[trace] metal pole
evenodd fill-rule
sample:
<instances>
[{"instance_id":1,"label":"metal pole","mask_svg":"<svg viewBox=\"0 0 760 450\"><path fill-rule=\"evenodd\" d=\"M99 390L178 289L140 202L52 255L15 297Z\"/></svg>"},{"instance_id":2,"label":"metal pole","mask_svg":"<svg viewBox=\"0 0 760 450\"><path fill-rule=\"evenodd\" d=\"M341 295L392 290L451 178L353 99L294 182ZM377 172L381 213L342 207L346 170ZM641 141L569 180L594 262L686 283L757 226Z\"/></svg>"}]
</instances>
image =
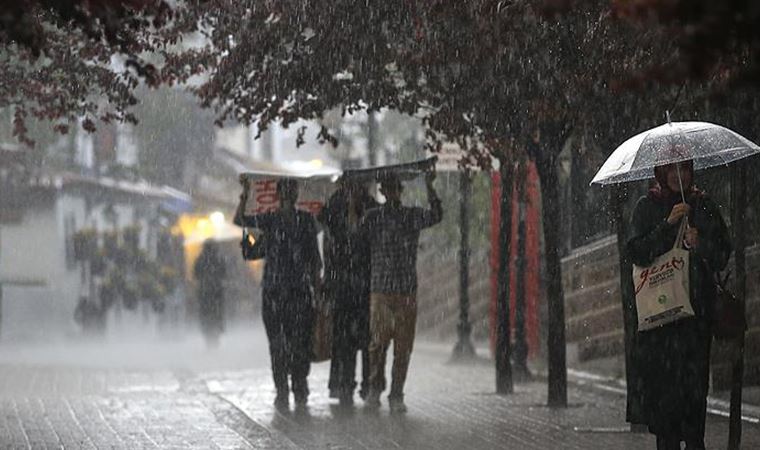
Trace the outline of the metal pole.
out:
<instances>
[{"instance_id":1,"label":"metal pole","mask_svg":"<svg viewBox=\"0 0 760 450\"><path fill-rule=\"evenodd\" d=\"M499 254L498 286L497 303L497 334L495 355L496 375L496 390L498 394L510 394L514 392L512 369L510 360L511 354L509 305L510 289L509 285L510 275L509 261L511 234L511 224L512 213L511 209L512 189L512 165L506 161L502 161L500 172L501 191L500 198Z\"/></svg>"},{"instance_id":2,"label":"metal pole","mask_svg":"<svg viewBox=\"0 0 760 450\"><path fill-rule=\"evenodd\" d=\"M746 168L744 164L737 164L733 166L734 172L731 191L732 197L732 223L735 252L734 256L736 277L735 282L735 295L746 309L746 274L745 241L746 186ZM742 428L741 417L744 364L744 333L739 339L739 355L733 364L730 402L729 435L728 450L736 450L740 448Z\"/></svg>"},{"instance_id":3,"label":"metal pole","mask_svg":"<svg viewBox=\"0 0 760 450\"><path fill-rule=\"evenodd\" d=\"M371 167L376 166L378 162L377 159L378 135L378 126L376 118L376 114L373 110L373 112L368 112L367 118L368 122L368 143L367 141L368 149L368 165Z\"/></svg>"},{"instance_id":4,"label":"metal pole","mask_svg":"<svg viewBox=\"0 0 760 450\"><path fill-rule=\"evenodd\" d=\"M458 329L458 341L454 348L452 358L454 360L458 360L470 358L476 355L471 340L471 325L469 321L469 257L470 253L469 244L469 207L471 195L471 177L468 170L465 170L460 173L460 224L459 275L460 282L459 286L460 302L460 309Z\"/></svg>"},{"instance_id":5,"label":"metal pole","mask_svg":"<svg viewBox=\"0 0 760 450\"><path fill-rule=\"evenodd\" d=\"M2 331L3 313L2 315L3 309L3 284L1 279L0 282L0 340L2 335ZM2 235L0 234L0 253L2 250ZM1 233L2 229L0 226L0 232Z\"/></svg>"}]
</instances>

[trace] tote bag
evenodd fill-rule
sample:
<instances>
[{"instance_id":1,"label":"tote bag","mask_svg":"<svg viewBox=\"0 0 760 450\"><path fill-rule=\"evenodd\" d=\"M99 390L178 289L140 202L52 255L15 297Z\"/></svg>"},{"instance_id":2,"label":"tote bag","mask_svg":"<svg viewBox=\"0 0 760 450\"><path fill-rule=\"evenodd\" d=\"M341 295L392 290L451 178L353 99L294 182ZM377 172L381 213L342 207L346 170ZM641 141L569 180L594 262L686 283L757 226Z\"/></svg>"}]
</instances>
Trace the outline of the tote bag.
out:
<instances>
[{"instance_id":1,"label":"tote bag","mask_svg":"<svg viewBox=\"0 0 760 450\"><path fill-rule=\"evenodd\" d=\"M679 228L675 242L671 250L655 259L651 264L645 267L633 266L633 280L635 289L639 331L649 330L685 318L695 316L689 297L689 252L681 247L687 223L684 219Z\"/></svg>"}]
</instances>

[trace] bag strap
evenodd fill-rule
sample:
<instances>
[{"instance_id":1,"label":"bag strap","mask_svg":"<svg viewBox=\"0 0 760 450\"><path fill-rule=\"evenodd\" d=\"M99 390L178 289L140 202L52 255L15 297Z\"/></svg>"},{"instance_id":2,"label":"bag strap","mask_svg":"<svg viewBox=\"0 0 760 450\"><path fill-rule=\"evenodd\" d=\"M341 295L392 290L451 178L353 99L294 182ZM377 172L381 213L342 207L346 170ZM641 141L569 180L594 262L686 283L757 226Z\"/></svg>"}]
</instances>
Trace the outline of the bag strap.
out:
<instances>
[{"instance_id":1,"label":"bag strap","mask_svg":"<svg viewBox=\"0 0 760 450\"><path fill-rule=\"evenodd\" d=\"M672 249L676 249L682 246L682 244L687 226L687 219L685 218L681 220L679 227L679 229Z\"/></svg>"},{"instance_id":2,"label":"bag strap","mask_svg":"<svg viewBox=\"0 0 760 450\"><path fill-rule=\"evenodd\" d=\"M728 268L725 272L725 276L721 277L721 272L713 270L707 259L703 257L701 259L705 265L708 271L713 277L714 281L716 285L725 290L726 289L726 285L729 279L732 271Z\"/></svg>"}]
</instances>

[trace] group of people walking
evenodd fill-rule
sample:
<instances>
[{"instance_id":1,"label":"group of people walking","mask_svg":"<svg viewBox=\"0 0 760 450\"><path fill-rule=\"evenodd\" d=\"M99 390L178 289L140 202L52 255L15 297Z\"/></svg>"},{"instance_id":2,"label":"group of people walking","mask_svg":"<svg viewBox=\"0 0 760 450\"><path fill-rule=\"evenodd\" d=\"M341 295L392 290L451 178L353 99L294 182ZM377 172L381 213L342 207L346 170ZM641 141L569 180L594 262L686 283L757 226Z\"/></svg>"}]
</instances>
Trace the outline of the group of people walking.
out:
<instances>
[{"instance_id":1,"label":"group of people walking","mask_svg":"<svg viewBox=\"0 0 760 450\"><path fill-rule=\"evenodd\" d=\"M298 183L286 178L276 182L280 206L277 211L246 216L248 188L246 184L235 218L236 225L261 229L264 234L263 316L270 349L272 372L277 393L274 405L287 409L291 390L297 407L307 405L315 293L321 292L333 302L333 350L329 387L331 397L340 399L341 405L353 405L356 383L357 354L362 353L362 379L359 393L368 408L379 408L381 393L386 389L385 362L392 341L394 354L388 404L392 412L405 412L404 388L414 340L417 309L416 255L420 231L441 221L443 212L433 185L435 171L425 174L429 208L402 206L403 185L397 176L389 175L380 180L380 190L386 201L380 205L362 183L344 179L316 217L297 209ZM658 166L654 171L656 181L648 194L640 199L633 213L631 235L625 248L634 265L645 266L674 247L674 240L691 251L689 299L695 315L636 334L633 358L636 376L627 382L635 384L635 397L629 399L629 421L646 425L655 436L658 450L678 449L683 441L689 449L703 449L712 327L715 320L715 286L712 275L726 266L731 252L727 228L714 201L695 187L692 161ZM326 232L324 243L324 272L317 241L318 221Z\"/></svg>"},{"instance_id":2,"label":"group of people walking","mask_svg":"<svg viewBox=\"0 0 760 450\"><path fill-rule=\"evenodd\" d=\"M356 388L357 354L362 353L362 380L359 393L369 408L379 408L381 393L386 389L385 364L387 351L392 340L394 347L394 354L389 405L393 412L406 412L403 392L413 344L416 321L416 257L420 231L442 220L442 207L433 186L435 171L427 171L426 179L429 208L403 206L401 200L403 189L402 181L392 173L380 178L380 191L387 200L382 204L377 203L362 182L344 178L315 219L310 213L296 209L299 184L293 179L281 179L276 183L280 207L277 211L251 215L245 213L249 190L246 179L234 221L237 225L262 230L264 237L263 317L269 343L272 371L276 390L275 407L288 409L291 391L297 408L306 406L309 394L308 378L312 353L312 334L314 326L314 296L321 292L333 302L333 346L329 386L330 394L346 406L352 405ZM324 273L317 240L318 222L324 230Z\"/></svg>"}]
</instances>

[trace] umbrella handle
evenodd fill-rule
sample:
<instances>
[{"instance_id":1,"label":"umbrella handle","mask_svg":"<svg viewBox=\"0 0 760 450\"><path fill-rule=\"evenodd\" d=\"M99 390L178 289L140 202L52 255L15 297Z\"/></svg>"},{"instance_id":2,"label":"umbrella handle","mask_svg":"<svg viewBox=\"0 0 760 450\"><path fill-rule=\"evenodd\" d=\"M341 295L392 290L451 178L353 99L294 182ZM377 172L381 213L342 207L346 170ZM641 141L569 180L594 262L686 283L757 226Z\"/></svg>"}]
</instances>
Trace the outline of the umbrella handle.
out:
<instances>
[{"instance_id":1,"label":"umbrella handle","mask_svg":"<svg viewBox=\"0 0 760 450\"><path fill-rule=\"evenodd\" d=\"M679 184L680 192L682 199L682 203L686 203L685 195L684 195L682 179L680 169L680 162L676 164L676 168Z\"/></svg>"},{"instance_id":2,"label":"umbrella handle","mask_svg":"<svg viewBox=\"0 0 760 450\"><path fill-rule=\"evenodd\" d=\"M679 183L680 191L683 203L686 204L686 201L685 196L683 190L683 186L681 174L680 169L680 163L676 163L676 167ZM685 230L689 230L690 229L689 218L687 213L685 216L684 214L685 226ZM685 246L689 249L688 245L684 242Z\"/></svg>"},{"instance_id":3,"label":"umbrella handle","mask_svg":"<svg viewBox=\"0 0 760 450\"><path fill-rule=\"evenodd\" d=\"M684 234L682 237L682 241L684 246L687 250L691 250L691 246L686 242L685 237L685 231L688 231L691 227L689 223L689 220L688 215L685 215L683 219L685 222L684 230Z\"/></svg>"}]
</instances>

